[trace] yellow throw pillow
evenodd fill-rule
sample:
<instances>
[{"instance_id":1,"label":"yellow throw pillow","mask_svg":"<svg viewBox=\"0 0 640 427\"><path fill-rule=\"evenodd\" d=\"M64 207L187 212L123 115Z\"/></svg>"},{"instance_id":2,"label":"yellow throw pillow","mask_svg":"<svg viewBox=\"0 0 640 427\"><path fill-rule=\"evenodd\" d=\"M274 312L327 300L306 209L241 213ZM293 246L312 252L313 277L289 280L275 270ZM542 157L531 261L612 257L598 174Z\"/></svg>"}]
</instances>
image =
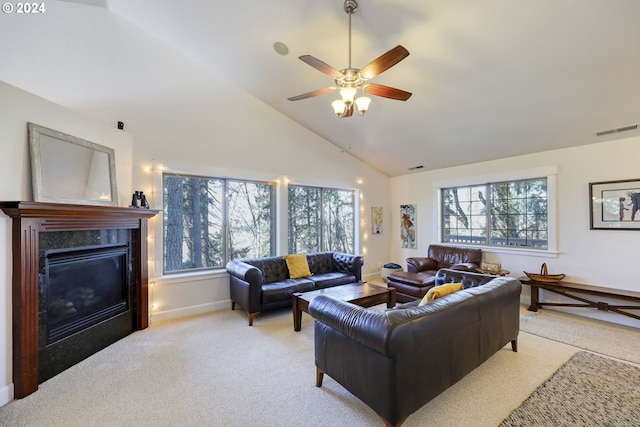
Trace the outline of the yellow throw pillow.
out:
<instances>
[{"instance_id":1,"label":"yellow throw pillow","mask_svg":"<svg viewBox=\"0 0 640 427\"><path fill-rule=\"evenodd\" d=\"M290 255L284 255L284 259L287 264L291 279L306 277L313 275L310 271L305 253L300 254Z\"/></svg>"},{"instance_id":2,"label":"yellow throw pillow","mask_svg":"<svg viewBox=\"0 0 640 427\"><path fill-rule=\"evenodd\" d=\"M419 304L421 306L438 298L445 296L463 289L462 283L450 283L446 284L432 287L423 298Z\"/></svg>"}]
</instances>

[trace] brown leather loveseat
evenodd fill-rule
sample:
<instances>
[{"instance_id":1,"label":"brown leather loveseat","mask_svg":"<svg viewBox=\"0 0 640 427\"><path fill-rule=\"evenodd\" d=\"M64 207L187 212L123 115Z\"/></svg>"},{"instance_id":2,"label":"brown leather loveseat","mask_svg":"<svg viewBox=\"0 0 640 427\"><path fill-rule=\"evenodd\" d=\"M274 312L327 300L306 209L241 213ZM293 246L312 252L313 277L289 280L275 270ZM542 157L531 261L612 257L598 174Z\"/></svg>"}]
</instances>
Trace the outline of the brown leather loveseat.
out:
<instances>
[{"instance_id":1,"label":"brown leather loveseat","mask_svg":"<svg viewBox=\"0 0 640 427\"><path fill-rule=\"evenodd\" d=\"M463 283L464 289L419 306L419 300L382 311L367 309L324 295L314 298L309 305L309 313L314 319L316 378L316 385L320 388L325 373L371 408L383 419L386 426L399 426L414 412L469 373L510 342L512 351L517 351L521 283L516 279L508 277L497 277L461 271L443 269L436 273L436 285L448 283Z\"/></svg>"},{"instance_id":2,"label":"brown leather loveseat","mask_svg":"<svg viewBox=\"0 0 640 427\"><path fill-rule=\"evenodd\" d=\"M480 268L482 260L482 250L431 244L428 249L427 257L411 257L406 259L407 265L407 272L398 272L387 275L388 286L396 288L396 297L398 302L407 302L422 298L435 283L435 275L438 270L444 268L467 271L476 271Z\"/></svg>"}]
</instances>

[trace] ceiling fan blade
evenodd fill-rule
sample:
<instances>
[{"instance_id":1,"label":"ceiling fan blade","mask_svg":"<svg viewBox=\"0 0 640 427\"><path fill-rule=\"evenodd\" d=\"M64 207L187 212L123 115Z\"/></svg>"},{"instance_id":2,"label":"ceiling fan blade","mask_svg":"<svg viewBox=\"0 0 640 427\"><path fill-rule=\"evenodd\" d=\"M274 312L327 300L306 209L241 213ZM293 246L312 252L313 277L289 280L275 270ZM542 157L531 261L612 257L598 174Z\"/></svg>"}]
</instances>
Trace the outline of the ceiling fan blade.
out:
<instances>
[{"instance_id":1,"label":"ceiling fan blade","mask_svg":"<svg viewBox=\"0 0 640 427\"><path fill-rule=\"evenodd\" d=\"M396 64L405 58L409 55L409 51L401 45L399 45L380 56L360 70L361 77L367 80L372 78L380 74Z\"/></svg>"},{"instance_id":2,"label":"ceiling fan blade","mask_svg":"<svg viewBox=\"0 0 640 427\"><path fill-rule=\"evenodd\" d=\"M342 73L324 62L310 55L304 55L299 57L299 59L327 75L335 79L343 77Z\"/></svg>"},{"instance_id":3,"label":"ceiling fan blade","mask_svg":"<svg viewBox=\"0 0 640 427\"><path fill-rule=\"evenodd\" d=\"M333 91L337 88L333 87L327 87L329 88L325 88L313 91L295 96L288 98L289 101L295 101L305 99L312 97L322 95Z\"/></svg>"},{"instance_id":4,"label":"ceiling fan blade","mask_svg":"<svg viewBox=\"0 0 640 427\"><path fill-rule=\"evenodd\" d=\"M408 92L395 88L378 84L366 84L363 88L364 92L369 94L392 99L405 101L409 99L412 95L412 93Z\"/></svg>"}]
</instances>

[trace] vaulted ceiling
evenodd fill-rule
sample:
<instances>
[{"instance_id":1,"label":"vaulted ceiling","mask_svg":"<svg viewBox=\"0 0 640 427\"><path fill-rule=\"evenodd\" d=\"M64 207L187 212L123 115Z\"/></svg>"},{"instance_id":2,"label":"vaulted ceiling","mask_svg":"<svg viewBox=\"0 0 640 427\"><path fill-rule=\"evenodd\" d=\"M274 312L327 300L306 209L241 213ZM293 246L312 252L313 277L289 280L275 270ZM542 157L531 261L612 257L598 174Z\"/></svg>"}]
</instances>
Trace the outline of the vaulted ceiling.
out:
<instances>
[{"instance_id":1,"label":"vaulted ceiling","mask_svg":"<svg viewBox=\"0 0 640 427\"><path fill-rule=\"evenodd\" d=\"M66 0L75 3L105 7L210 69L213 74L244 90L334 144L390 176L404 175L414 170L430 170L493 159L600 142L640 134L638 130L596 136L595 132L620 128L640 122L640 0L449 0L358 0L358 9L352 17L352 66L360 68L398 44L410 50L409 56L371 81L413 92L407 102L374 97L367 115L337 119L329 104L340 96L335 92L291 103L287 97L335 85L332 79L297 58L308 53L339 70L348 67L348 16L343 9L343 0L276 0L247 2L214 0ZM273 47L277 41L287 46L288 54L280 55Z\"/></svg>"}]
</instances>

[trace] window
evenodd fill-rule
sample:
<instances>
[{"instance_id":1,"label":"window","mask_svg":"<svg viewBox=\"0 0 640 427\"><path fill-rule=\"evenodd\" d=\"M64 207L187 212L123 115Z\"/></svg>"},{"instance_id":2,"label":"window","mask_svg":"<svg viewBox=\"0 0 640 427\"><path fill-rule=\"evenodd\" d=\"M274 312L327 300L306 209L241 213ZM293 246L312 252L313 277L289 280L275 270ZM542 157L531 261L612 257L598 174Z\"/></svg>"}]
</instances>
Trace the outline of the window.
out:
<instances>
[{"instance_id":1,"label":"window","mask_svg":"<svg viewBox=\"0 0 640 427\"><path fill-rule=\"evenodd\" d=\"M271 256L274 252L274 185L270 183L254 182L214 178L163 174L164 205L164 262L163 266L165 273L197 269L222 268L229 259Z\"/></svg>"},{"instance_id":2,"label":"window","mask_svg":"<svg viewBox=\"0 0 640 427\"><path fill-rule=\"evenodd\" d=\"M530 179L442 189L442 242L474 244L494 246L525 247L539 249L548 249L548 221L547 178Z\"/></svg>"},{"instance_id":3,"label":"window","mask_svg":"<svg viewBox=\"0 0 640 427\"><path fill-rule=\"evenodd\" d=\"M355 211L355 192L351 190L330 189L324 188L289 185L288 192L288 253L331 251L354 253Z\"/></svg>"}]
</instances>

